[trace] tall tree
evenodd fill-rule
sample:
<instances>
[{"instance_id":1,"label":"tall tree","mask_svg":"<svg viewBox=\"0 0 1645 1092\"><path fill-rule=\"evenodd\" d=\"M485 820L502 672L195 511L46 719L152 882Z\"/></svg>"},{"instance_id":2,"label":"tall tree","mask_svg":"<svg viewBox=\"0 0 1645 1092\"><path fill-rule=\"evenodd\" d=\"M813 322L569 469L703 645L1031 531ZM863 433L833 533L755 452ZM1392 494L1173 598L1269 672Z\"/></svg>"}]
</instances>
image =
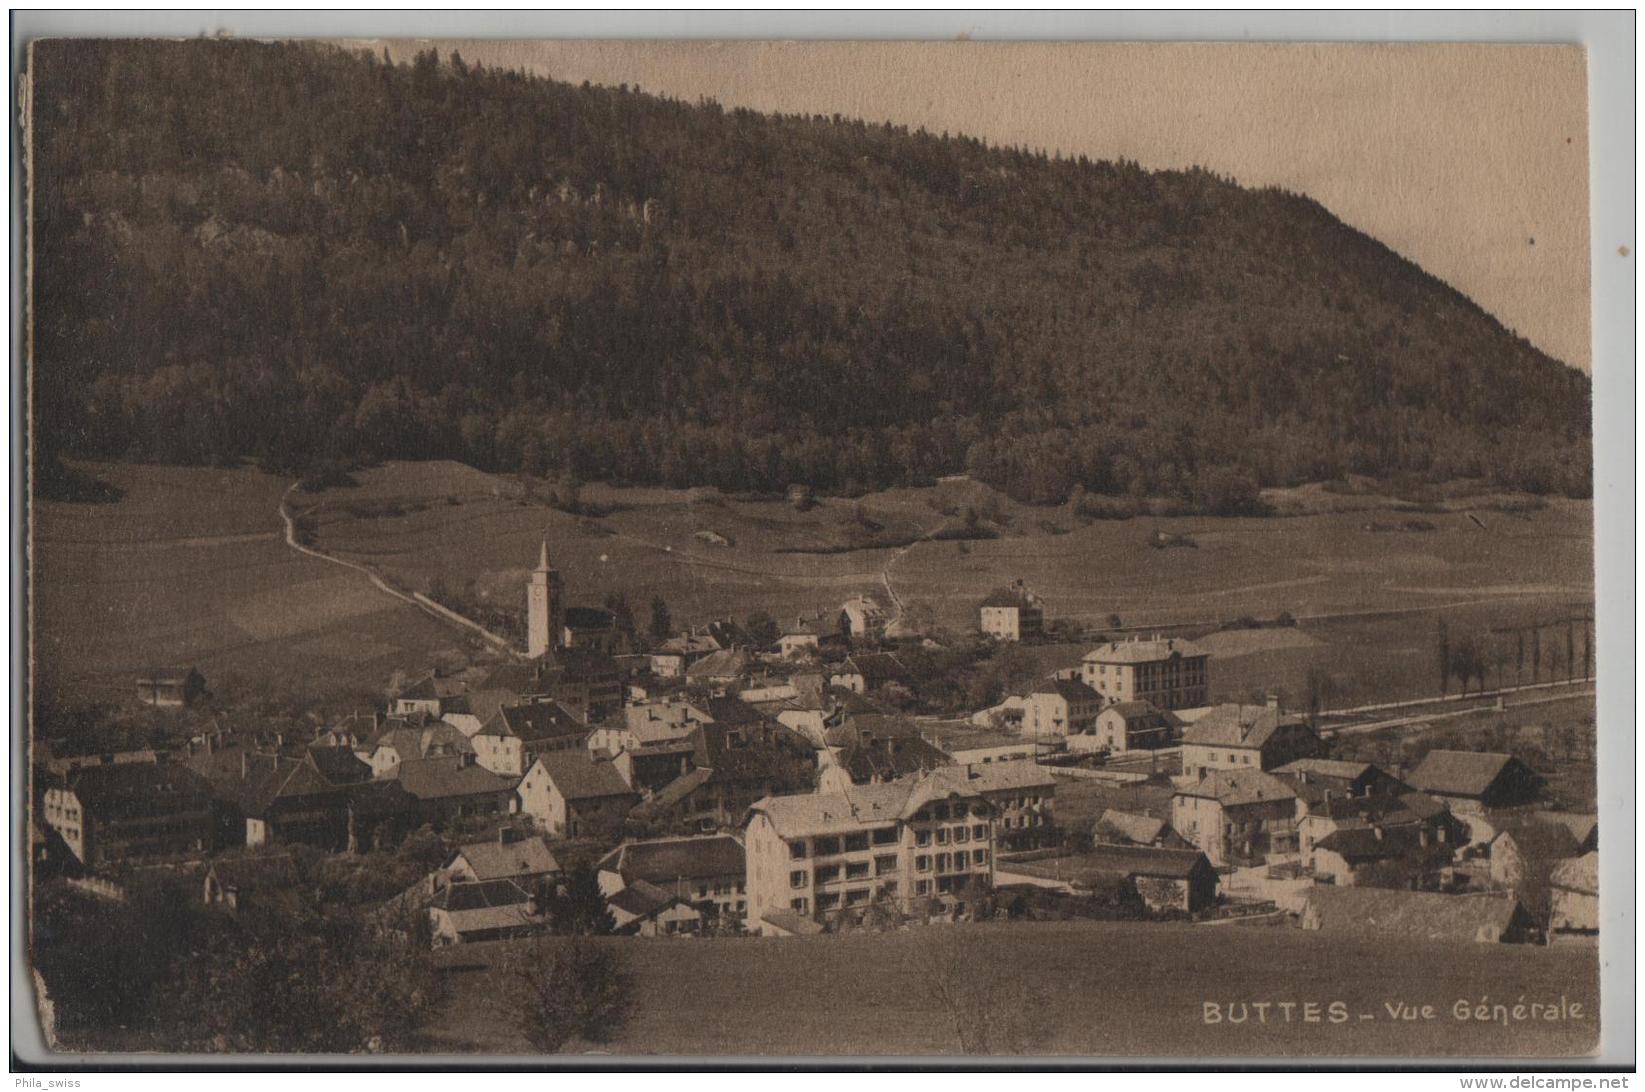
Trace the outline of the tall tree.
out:
<instances>
[{"instance_id":1,"label":"tall tree","mask_svg":"<svg viewBox=\"0 0 1645 1092\"><path fill-rule=\"evenodd\" d=\"M1437 654L1442 696L1448 692L1448 685L1453 673L1452 651L1446 622L1442 618L1438 623L1437 646Z\"/></svg>"},{"instance_id":2,"label":"tall tree","mask_svg":"<svg viewBox=\"0 0 1645 1092\"><path fill-rule=\"evenodd\" d=\"M649 632L653 642L660 643L665 641L672 635L673 626L670 608L664 597L657 595L652 600L650 606L651 615Z\"/></svg>"}]
</instances>

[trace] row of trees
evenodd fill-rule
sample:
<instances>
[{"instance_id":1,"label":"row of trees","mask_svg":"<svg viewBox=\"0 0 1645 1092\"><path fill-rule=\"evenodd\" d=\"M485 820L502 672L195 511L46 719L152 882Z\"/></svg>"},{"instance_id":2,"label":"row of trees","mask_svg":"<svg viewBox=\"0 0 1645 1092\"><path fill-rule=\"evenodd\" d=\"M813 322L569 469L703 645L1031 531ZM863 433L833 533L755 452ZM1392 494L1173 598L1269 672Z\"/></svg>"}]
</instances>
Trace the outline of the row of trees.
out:
<instances>
[{"instance_id":1,"label":"row of trees","mask_svg":"<svg viewBox=\"0 0 1645 1092\"><path fill-rule=\"evenodd\" d=\"M1496 687L1593 678L1593 623L1591 618L1568 618L1519 626L1505 627L1453 637L1445 620L1438 623L1436 647L1441 693L1447 693L1453 679L1465 695L1471 682L1477 691L1486 689L1488 675L1493 675Z\"/></svg>"},{"instance_id":2,"label":"row of trees","mask_svg":"<svg viewBox=\"0 0 1645 1092\"><path fill-rule=\"evenodd\" d=\"M455 457L487 469L764 492L800 482L831 491L919 483L964 470L1026 501L1063 503L1077 487L1096 495L1169 497L1209 511L1249 511L1256 488L1350 475L1481 476L1511 487L1586 496L1590 482L1589 380L1517 339L1465 298L1295 194L1242 189L1205 171L1157 172L834 118L766 116L488 70L426 52L410 66L314 46L237 42L62 42L42 42L36 53L36 177L35 386L43 451L199 463L255 456L286 470L328 458Z\"/></svg>"}]
</instances>

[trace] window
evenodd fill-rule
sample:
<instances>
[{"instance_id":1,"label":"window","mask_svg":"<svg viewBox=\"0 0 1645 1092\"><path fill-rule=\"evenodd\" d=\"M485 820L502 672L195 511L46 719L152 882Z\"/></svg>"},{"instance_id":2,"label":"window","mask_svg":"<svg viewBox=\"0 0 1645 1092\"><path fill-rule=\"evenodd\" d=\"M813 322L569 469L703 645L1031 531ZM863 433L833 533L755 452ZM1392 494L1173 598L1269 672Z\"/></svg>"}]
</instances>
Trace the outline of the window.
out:
<instances>
[{"instance_id":1,"label":"window","mask_svg":"<svg viewBox=\"0 0 1645 1092\"><path fill-rule=\"evenodd\" d=\"M831 865L827 866L820 866L815 870L816 882L819 884L831 882L835 880L839 877L840 869L840 865Z\"/></svg>"},{"instance_id":2,"label":"window","mask_svg":"<svg viewBox=\"0 0 1645 1092\"><path fill-rule=\"evenodd\" d=\"M979 849L972 852L974 863L977 867L987 866L989 854L987 850Z\"/></svg>"},{"instance_id":3,"label":"window","mask_svg":"<svg viewBox=\"0 0 1645 1092\"><path fill-rule=\"evenodd\" d=\"M938 872L946 872L950 870L952 866L952 855L947 853L941 853L937 855L936 866Z\"/></svg>"},{"instance_id":4,"label":"window","mask_svg":"<svg viewBox=\"0 0 1645 1092\"><path fill-rule=\"evenodd\" d=\"M937 845L947 845L950 841L950 831L946 828L939 828L937 832Z\"/></svg>"},{"instance_id":5,"label":"window","mask_svg":"<svg viewBox=\"0 0 1645 1092\"><path fill-rule=\"evenodd\" d=\"M705 883L698 885L697 894L699 898L706 898L709 894L709 885Z\"/></svg>"},{"instance_id":6,"label":"window","mask_svg":"<svg viewBox=\"0 0 1645 1092\"><path fill-rule=\"evenodd\" d=\"M929 830L917 830L915 836L916 847L924 847L929 846L931 839L931 835Z\"/></svg>"},{"instance_id":7,"label":"window","mask_svg":"<svg viewBox=\"0 0 1645 1092\"><path fill-rule=\"evenodd\" d=\"M894 855L882 855L875 858L874 862L876 874L881 875L896 871L898 863L898 858Z\"/></svg>"},{"instance_id":8,"label":"window","mask_svg":"<svg viewBox=\"0 0 1645 1092\"><path fill-rule=\"evenodd\" d=\"M860 862L852 862L847 864L845 872L847 880L866 878L869 874L870 870L870 864L866 861Z\"/></svg>"},{"instance_id":9,"label":"window","mask_svg":"<svg viewBox=\"0 0 1645 1092\"><path fill-rule=\"evenodd\" d=\"M736 900L735 909L737 913L745 913L745 900Z\"/></svg>"},{"instance_id":10,"label":"window","mask_svg":"<svg viewBox=\"0 0 1645 1092\"><path fill-rule=\"evenodd\" d=\"M963 803L956 803L953 807L952 815L954 819L964 819L968 815L967 806Z\"/></svg>"},{"instance_id":11,"label":"window","mask_svg":"<svg viewBox=\"0 0 1645 1092\"><path fill-rule=\"evenodd\" d=\"M920 855L915 857L915 867L917 871L924 872L930 871L931 865L931 858L927 855Z\"/></svg>"},{"instance_id":12,"label":"window","mask_svg":"<svg viewBox=\"0 0 1645 1092\"><path fill-rule=\"evenodd\" d=\"M791 859L797 860L804 859L807 855L807 847L803 841L790 841L788 846Z\"/></svg>"},{"instance_id":13,"label":"window","mask_svg":"<svg viewBox=\"0 0 1645 1092\"><path fill-rule=\"evenodd\" d=\"M845 897L845 904L848 906L856 906L865 904L869 901L871 892L866 888L859 888L847 891Z\"/></svg>"},{"instance_id":14,"label":"window","mask_svg":"<svg viewBox=\"0 0 1645 1092\"><path fill-rule=\"evenodd\" d=\"M820 856L840 853L839 841L838 837L822 837L814 840L815 854Z\"/></svg>"},{"instance_id":15,"label":"window","mask_svg":"<svg viewBox=\"0 0 1645 1092\"><path fill-rule=\"evenodd\" d=\"M915 891L916 895L928 895L931 889L930 881L926 880L917 880L915 886Z\"/></svg>"},{"instance_id":16,"label":"window","mask_svg":"<svg viewBox=\"0 0 1645 1092\"><path fill-rule=\"evenodd\" d=\"M969 832L966 827L962 826L955 829L953 833L953 840L957 843L966 843L969 839Z\"/></svg>"},{"instance_id":17,"label":"window","mask_svg":"<svg viewBox=\"0 0 1645 1092\"><path fill-rule=\"evenodd\" d=\"M986 840L987 836L987 828L986 824L975 824L972 829L972 835L974 839L979 841Z\"/></svg>"},{"instance_id":18,"label":"window","mask_svg":"<svg viewBox=\"0 0 1645 1092\"><path fill-rule=\"evenodd\" d=\"M894 844L897 840L897 830L893 827L876 829L872 833L872 840L874 845L881 845Z\"/></svg>"},{"instance_id":19,"label":"window","mask_svg":"<svg viewBox=\"0 0 1645 1092\"><path fill-rule=\"evenodd\" d=\"M838 907L840 902L840 896L836 893L831 893L827 894L819 894L817 901L817 906L820 911L829 911Z\"/></svg>"},{"instance_id":20,"label":"window","mask_svg":"<svg viewBox=\"0 0 1645 1092\"><path fill-rule=\"evenodd\" d=\"M954 864L955 870L966 870L969 866L969 859L967 851L960 851L955 854Z\"/></svg>"},{"instance_id":21,"label":"window","mask_svg":"<svg viewBox=\"0 0 1645 1092\"><path fill-rule=\"evenodd\" d=\"M798 897L791 900L790 907L794 910L803 913L807 912L809 908L809 903L807 898L803 897Z\"/></svg>"},{"instance_id":22,"label":"window","mask_svg":"<svg viewBox=\"0 0 1645 1092\"><path fill-rule=\"evenodd\" d=\"M869 843L868 835L864 833L854 833L846 836L844 842L845 852L854 852L868 849Z\"/></svg>"},{"instance_id":23,"label":"window","mask_svg":"<svg viewBox=\"0 0 1645 1092\"><path fill-rule=\"evenodd\" d=\"M790 872L790 883L792 888L803 888L807 886L807 873L802 870Z\"/></svg>"},{"instance_id":24,"label":"window","mask_svg":"<svg viewBox=\"0 0 1645 1092\"><path fill-rule=\"evenodd\" d=\"M738 880L735 885L735 890L738 895L742 895L746 893L744 880Z\"/></svg>"},{"instance_id":25,"label":"window","mask_svg":"<svg viewBox=\"0 0 1645 1092\"><path fill-rule=\"evenodd\" d=\"M897 896L898 892L898 883L895 881L889 881L879 887L879 894L883 897L893 898Z\"/></svg>"}]
</instances>

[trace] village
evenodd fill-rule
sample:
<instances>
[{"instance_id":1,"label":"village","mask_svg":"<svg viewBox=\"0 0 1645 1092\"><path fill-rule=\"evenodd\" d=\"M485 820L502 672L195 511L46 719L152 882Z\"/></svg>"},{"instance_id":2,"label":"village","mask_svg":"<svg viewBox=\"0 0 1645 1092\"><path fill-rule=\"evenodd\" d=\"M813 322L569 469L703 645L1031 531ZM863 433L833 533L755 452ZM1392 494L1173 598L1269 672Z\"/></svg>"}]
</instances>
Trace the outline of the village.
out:
<instances>
[{"instance_id":1,"label":"village","mask_svg":"<svg viewBox=\"0 0 1645 1092\"><path fill-rule=\"evenodd\" d=\"M313 859L391 857L401 870L394 889L357 902L359 913L409 912L430 948L574 931L685 938L716 935L795 936L993 921L1094 919L1269 926L1465 943L1597 944L1597 818L1557 797L1547 774L1509 753L1432 747L1410 764L1365 762L1275 695L1254 703L1212 702L1215 659L1188 638L1131 634L1096 643L1079 661L964 719L908 712L909 648L931 640L899 633L893 607L864 594L806 617L780 619L769 643L724 619L638 641L612 610L572 604L545 540L527 583L525 653L415 674L380 706L313 723L306 734L236 729L233 711L214 711L208 680L192 668L150 671L135 681L134 707L190 726L166 742L100 754L37 740L31 837L36 881L56 876L95 897L117 900L145 869L184 875L203 904L230 914L282 899ZM990 645L1033 644L1047 628L1046 604L1019 581L976 603L977 640ZM410 844L427 871L403 872Z\"/></svg>"}]
</instances>

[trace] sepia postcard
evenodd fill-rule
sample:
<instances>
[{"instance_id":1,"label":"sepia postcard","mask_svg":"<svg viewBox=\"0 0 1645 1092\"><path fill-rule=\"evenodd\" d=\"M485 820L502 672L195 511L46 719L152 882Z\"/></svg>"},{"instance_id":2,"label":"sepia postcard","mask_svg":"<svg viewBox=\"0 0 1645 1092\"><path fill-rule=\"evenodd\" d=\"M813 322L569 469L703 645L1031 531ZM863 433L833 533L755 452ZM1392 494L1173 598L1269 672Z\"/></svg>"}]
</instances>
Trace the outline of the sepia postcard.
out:
<instances>
[{"instance_id":1,"label":"sepia postcard","mask_svg":"<svg viewBox=\"0 0 1645 1092\"><path fill-rule=\"evenodd\" d=\"M41 1035L64 1057L325 1055L707 1057L1588 1058L1599 1050L1601 1017L1587 55L1580 45L37 39L21 97L27 233L28 659L26 946Z\"/></svg>"}]
</instances>

